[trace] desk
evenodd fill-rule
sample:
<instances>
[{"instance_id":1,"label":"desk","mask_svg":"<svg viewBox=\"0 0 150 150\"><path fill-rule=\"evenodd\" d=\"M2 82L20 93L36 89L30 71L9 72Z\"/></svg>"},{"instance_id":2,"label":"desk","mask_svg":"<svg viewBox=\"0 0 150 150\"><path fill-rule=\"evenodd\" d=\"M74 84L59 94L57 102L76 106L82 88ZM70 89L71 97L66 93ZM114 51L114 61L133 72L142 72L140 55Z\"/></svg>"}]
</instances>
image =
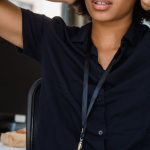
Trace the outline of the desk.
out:
<instances>
[{"instance_id":1,"label":"desk","mask_svg":"<svg viewBox=\"0 0 150 150\"><path fill-rule=\"evenodd\" d=\"M0 150L27 150L24 148L14 148L5 146L0 143Z\"/></svg>"}]
</instances>

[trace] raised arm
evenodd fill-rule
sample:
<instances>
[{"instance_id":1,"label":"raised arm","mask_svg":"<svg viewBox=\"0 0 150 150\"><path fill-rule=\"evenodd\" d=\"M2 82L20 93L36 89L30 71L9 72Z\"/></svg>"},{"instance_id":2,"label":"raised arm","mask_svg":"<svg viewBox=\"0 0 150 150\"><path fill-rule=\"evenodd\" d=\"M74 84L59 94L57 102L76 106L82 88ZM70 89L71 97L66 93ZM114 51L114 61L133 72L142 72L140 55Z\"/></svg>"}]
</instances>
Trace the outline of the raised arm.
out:
<instances>
[{"instance_id":1,"label":"raised arm","mask_svg":"<svg viewBox=\"0 0 150 150\"><path fill-rule=\"evenodd\" d=\"M10 2L7 1L9 0L0 0L0 37L4 38L5 39L11 43L21 48L23 48L22 30L22 20L21 9ZM49 1L58 2L62 2L70 4L71 4L76 0L51 0Z\"/></svg>"},{"instance_id":2,"label":"raised arm","mask_svg":"<svg viewBox=\"0 0 150 150\"><path fill-rule=\"evenodd\" d=\"M22 21L21 12L20 8L19 8L6 0L0 0L0 37L4 38L5 39L15 45L21 48L23 47L22 34Z\"/></svg>"}]
</instances>

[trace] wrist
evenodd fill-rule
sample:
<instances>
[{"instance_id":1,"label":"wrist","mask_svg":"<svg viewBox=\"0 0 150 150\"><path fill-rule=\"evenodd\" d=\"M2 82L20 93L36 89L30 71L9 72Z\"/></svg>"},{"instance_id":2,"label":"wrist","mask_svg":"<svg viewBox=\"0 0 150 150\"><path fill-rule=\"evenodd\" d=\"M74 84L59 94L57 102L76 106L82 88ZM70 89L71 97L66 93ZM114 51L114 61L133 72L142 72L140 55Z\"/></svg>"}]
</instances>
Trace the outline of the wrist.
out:
<instances>
[{"instance_id":1,"label":"wrist","mask_svg":"<svg viewBox=\"0 0 150 150\"><path fill-rule=\"evenodd\" d=\"M143 9L147 11L149 11L150 9L150 0L141 0L141 4Z\"/></svg>"},{"instance_id":2,"label":"wrist","mask_svg":"<svg viewBox=\"0 0 150 150\"><path fill-rule=\"evenodd\" d=\"M70 5L74 4L75 0L65 0L65 3L69 5Z\"/></svg>"}]
</instances>

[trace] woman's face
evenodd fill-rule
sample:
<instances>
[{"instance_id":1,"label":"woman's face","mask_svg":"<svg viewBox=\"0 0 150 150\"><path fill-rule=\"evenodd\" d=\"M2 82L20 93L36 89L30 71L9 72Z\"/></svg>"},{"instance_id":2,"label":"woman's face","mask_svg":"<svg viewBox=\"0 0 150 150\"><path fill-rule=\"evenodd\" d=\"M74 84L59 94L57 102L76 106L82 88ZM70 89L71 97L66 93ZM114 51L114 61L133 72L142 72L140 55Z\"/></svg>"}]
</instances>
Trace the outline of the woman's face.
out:
<instances>
[{"instance_id":1,"label":"woman's face","mask_svg":"<svg viewBox=\"0 0 150 150\"><path fill-rule=\"evenodd\" d=\"M136 0L85 0L85 3L88 11L93 21L94 20L102 22L106 22L118 20L122 19L126 17L130 17L131 18L133 11Z\"/></svg>"}]
</instances>

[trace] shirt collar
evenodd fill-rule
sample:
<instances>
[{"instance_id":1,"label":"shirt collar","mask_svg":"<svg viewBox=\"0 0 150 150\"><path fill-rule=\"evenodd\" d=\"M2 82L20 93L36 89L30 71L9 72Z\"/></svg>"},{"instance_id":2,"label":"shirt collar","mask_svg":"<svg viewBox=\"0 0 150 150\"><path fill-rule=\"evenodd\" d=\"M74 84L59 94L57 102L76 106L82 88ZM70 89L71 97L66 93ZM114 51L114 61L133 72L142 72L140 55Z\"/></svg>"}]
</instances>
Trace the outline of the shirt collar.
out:
<instances>
[{"instance_id":1,"label":"shirt collar","mask_svg":"<svg viewBox=\"0 0 150 150\"><path fill-rule=\"evenodd\" d=\"M137 43L141 35L140 32L141 32L140 27L141 29L141 24L134 22L132 22L132 23L124 36L123 35L122 42L125 41L126 43L126 41L133 46Z\"/></svg>"},{"instance_id":2,"label":"shirt collar","mask_svg":"<svg viewBox=\"0 0 150 150\"><path fill-rule=\"evenodd\" d=\"M92 24L91 22L83 26L78 30L76 34L75 34L71 37L71 41L75 43L83 43L88 40L86 39L91 36L91 32ZM141 25L134 22L130 25L130 26L128 30L122 39L122 41L127 41L132 45L136 44L137 40L138 41L140 33L139 32L141 31L140 28Z\"/></svg>"},{"instance_id":3,"label":"shirt collar","mask_svg":"<svg viewBox=\"0 0 150 150\"><path fill-rule=\"evenodd\" d=\"M92 24L91 22L89 23L88 23L80 28L71 38L71 41L75 43L83 43L88 40L86 39L89 38L91 34L91 30Z\"/></svg>"}]
</instances>

